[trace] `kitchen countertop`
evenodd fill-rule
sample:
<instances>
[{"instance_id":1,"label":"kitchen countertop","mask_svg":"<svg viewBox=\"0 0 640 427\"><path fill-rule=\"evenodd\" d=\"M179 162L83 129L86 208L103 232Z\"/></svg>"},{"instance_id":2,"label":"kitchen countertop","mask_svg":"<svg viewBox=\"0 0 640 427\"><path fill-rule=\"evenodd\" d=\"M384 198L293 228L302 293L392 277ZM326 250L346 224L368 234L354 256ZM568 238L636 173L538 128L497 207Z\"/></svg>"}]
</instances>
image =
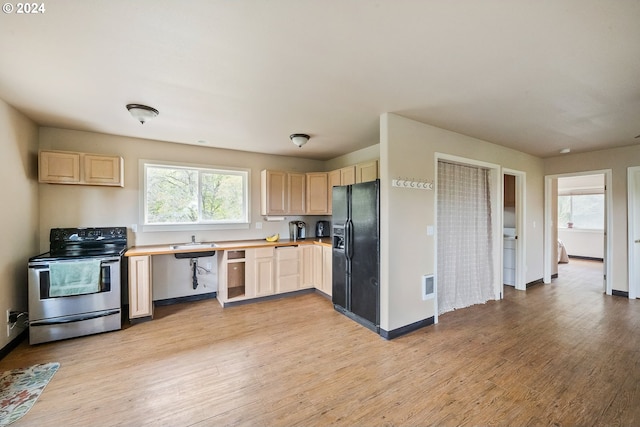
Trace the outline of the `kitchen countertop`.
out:
<instances>
[{"instance_id":1,"label":"kitchen countertop","mask_svg":"<svg viewBox=\"0 0 640 427\"><path fill-rule=\"evenodd\" d=\"M130 248L126 251L125 256L171 255L177 253L184 253L203 252L233 250L255 248L259 248L273 246L289 246L313 244L331 247L331 237L325 237L321 238L310 238L294 241L287 239L282 239L275 242L269 242L263 239L259 240L218 241L214 242L216 247L208 247L186 248L174 249L173 245L185 245L185 243L171 243L158 245L136 246ZM204 243L212 243L210 242L201 242Z\"/></svg>"}]
</instances>

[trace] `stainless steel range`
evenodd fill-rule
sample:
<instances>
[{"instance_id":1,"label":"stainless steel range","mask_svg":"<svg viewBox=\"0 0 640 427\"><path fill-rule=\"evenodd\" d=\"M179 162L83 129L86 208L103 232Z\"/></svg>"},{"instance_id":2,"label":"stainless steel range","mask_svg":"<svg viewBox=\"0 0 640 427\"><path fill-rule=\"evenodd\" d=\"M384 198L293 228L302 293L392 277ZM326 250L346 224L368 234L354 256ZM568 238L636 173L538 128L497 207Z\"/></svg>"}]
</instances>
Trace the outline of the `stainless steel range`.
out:
<instances>
[{"instance_id":1,"label":"stainless steel range","mask_svg":"<svg viewBox=\"0 0 640 427\"><path fill-rule=\"evenodd\" d=\"M92 334L121 329L121 279L127 275L122 273L122 257L127 247L126 227L113 227L111 228L55 228L50 230L50 252L30 258L28 268L29 306L29 331L30 343L34 344Z\"/></svg>"}]
</instances>

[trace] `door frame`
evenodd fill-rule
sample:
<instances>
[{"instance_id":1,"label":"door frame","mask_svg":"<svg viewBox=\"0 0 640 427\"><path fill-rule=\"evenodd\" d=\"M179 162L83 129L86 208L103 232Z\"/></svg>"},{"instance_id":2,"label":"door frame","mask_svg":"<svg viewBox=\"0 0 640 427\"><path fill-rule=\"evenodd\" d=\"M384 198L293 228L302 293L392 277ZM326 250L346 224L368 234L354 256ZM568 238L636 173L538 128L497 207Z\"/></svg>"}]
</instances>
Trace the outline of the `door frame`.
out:
<instances>
[{"instance_id":1,"label":"door frame","mask_svg":"<svg viewBox=\"0 0 640 427\"><path fill-rule=\"evenodd\" d=\"M640 286L638 283L639 278L634 267L634 262L637 251L640 251L640 248L636 248L635 239L640 234L640 230L636 225L634 219L636 215L640 215L635 208L635 203L636 195L640 188L637 188L634 177L636 173L640 173L640 166L627 167L627 204L628 210L627 214L628 242L628 258L627 262L628 266L628 295L629 299L636 299L640 293Z\"/></svg>"},{"instance_id":2,"label":"door frame","mask_svg":"<svg viewBox=\"0 0 640 427\"><path fill-rule=\"evenodd\" d=\"M612 296L612 280L611 257L613 229L612 212L612 199L611 195L612 185L612 169L605 169L603 170L595 170L549 175L545 175L544 202L544 244L543 283L548 284L551 282L553 259L555 252L552 245L557 245L557 239L553 239L553 230L557 225L557 210L555 213L551 211L553 190L552 186L553 180L557 178L599 174L604 175L605 181L605 187L604 191L605 199L605 211L604 238L605 246L603 255L604 268L604 272L603 280L605 293Z\"/></svg>"},{"instance_id":3,"label":"door frame","mask_svg":"<svg viewBox=\"0 0 640 427\"><path fill-rule=\"evenodd\" d=\"M515 285L515 290L526 290L525 266L526 264L526 178L526 172L506 168L502 168L502 181L504 184L504 175L508 175L515 176L516 206L516 233L517 239L515 240L516 246L516 262ZM504 216L501 227L504 228Z\"/></svg>"},{"instance_id":4,"label":"door frame","mask_svg":"<svg viewBox=\"0 0 640 427\"><path fill-rule=\"evenodd\" d=\"M490 192L499 196L492 198L491 204L491 212L497 214L492 216L492 247L493 269L494 273L493 282L494 294L495 300L501 300L504 296L503 271L503 232L502 228L503 222L503 213L504 181L502 171L500 165L443 153L436 152L434 156L435 164L435 172L434 216L435 224L437 224L438 201L437 188L438 163L440 160L447 161L469 166L483 168L490 170ZM435 246L434 254L435 278L436 287L438 275L437 269L438 261L437 238L438 234L436 225L436 230L434 242Z\"/></svg>"}]
</instances>

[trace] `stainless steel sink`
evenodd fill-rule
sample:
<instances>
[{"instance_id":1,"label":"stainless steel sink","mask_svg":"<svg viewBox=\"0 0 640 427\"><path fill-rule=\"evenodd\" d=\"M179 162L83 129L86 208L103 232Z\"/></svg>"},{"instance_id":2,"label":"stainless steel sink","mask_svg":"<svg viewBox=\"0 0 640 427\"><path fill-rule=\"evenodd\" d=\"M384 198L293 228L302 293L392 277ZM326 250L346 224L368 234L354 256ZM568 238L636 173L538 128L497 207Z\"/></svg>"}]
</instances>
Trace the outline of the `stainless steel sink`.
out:
<instances>
[{"instance_id":1,"label":"stainless steel sink","mask_svg":"<svg viewBox=\"0 0 640 427\"><path fill-rule=\"evenodd\" d=\"M187 243L183 244L171 245L170 248L176 250L181 250L202 249L213 248L217 246L216 243L209 242L207 243L202 242L200 243Z\"/></svg>"}]
</instances>

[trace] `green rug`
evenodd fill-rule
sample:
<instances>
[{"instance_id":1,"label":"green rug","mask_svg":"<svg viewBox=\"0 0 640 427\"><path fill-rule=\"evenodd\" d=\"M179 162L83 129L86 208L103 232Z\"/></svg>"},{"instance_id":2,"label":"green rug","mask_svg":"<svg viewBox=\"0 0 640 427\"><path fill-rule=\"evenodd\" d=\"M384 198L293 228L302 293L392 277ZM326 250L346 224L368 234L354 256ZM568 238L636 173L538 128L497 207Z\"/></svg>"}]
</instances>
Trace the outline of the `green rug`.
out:
<instances>
[{"instance_id":1,"label":"green rug","mask_svg":"<svg viewBox=\"0 0 640 427\"><path fill-rule=\"evenodd\" d=\"M60 364L56 362L36 365L26 368L2 372L0 375L0 427L6 426L21 418L29 411L53 376L58 369Z\"/></svg>"}]
</instances>

